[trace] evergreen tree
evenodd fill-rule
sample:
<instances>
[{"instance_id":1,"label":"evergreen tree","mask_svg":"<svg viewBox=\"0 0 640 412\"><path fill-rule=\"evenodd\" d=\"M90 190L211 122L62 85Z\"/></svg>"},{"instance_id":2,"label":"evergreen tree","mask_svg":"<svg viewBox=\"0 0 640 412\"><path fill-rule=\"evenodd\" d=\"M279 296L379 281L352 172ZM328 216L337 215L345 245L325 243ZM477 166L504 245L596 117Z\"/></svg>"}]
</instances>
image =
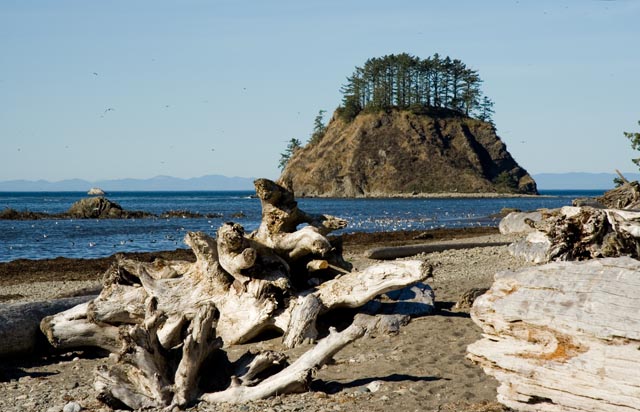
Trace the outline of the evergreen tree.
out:
<instances>
[{"instance_id":1,"label":"evergreen tree","mask_svg":"<svg viewBox=\"0 0 640 412\"><path fill-rule=\"evenodd\" d=\"M629 139L631 143L633 151L634 150L640 150L640 133L636 132L623 132L625 137ZM632 159L633 163L640 167L640 158L634 158L636 159ZM640 125L640 121L638 121L638 125Z\"/></svg>"},{"instance_id":2,"label":"evergreen tree","mask_svg":"<svg viewBox=\"0 0 640 412\"><path fill-rule=\"evenodd\" d=\"M326 129L326 127L323 122L323 117L326 112L325 110L319 110L318 114L314 120L314 126L312 134L309 141L309 144L317 144L324 136Z\"/></svg>"},{"instance_id":3,"label":"evergreen tree","mask_svg":"<svg viewBox=\"0 0 640 412\"><path fill-rule=\"evenodd\" d=\"M492 115L494 112L493 108L494 104L487 96L484 96L480 105L479 110L478 119L493 124Z\"/></svg>"},{"instance_id":4,"label":"evergreen tree","mask_svg":"<svg viewBox=\"0 0 640 412\"><path fill-rule=\"evenodd\" d=\"M301 143L298 139L292 138L289 142L285 151L281 155L278 167L282 170L284 169L289 161L296 151L302 147Z\"/></svg>"},{"instance_id":5,"label":"evergreen tree","mask_svg":"<svg viewBox=\"0 0 640 412\"><path fill-rule=\"evenodd\" d=\"M406 53L396 55L388 55L377 58L369 58L362 67L357 67L340 90L343 94L342 104L338 113L345 121L350 121L362 110L372 111L387 110L394 108L404 109L425 108L445 108L469 115L477 112L486 119L490 119L493 110L491 101L482 99L480 88L481 80L477 72L467 67L462 61L448 57L441 58L437 53L424 60Z\"/></svg>"}]
</instances>

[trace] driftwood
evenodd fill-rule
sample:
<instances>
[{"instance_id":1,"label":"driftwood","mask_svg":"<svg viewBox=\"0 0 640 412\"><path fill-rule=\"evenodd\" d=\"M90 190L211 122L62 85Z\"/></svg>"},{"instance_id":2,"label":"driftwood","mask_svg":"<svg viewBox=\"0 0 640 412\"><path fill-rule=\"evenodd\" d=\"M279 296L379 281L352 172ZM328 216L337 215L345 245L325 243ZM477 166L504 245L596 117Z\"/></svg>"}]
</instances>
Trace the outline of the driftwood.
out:
<instances>
[{"instance_id":1,"label":"driftwood","mask_svg":"<svg viewBox=\"0 0 640 412\"><path fill-rule=\"evenodd\" d=\"M438 243L420 244L400 246L382 247L373 248L366 251L364 255L369 259L390 260L406 257L414 256L423 253L430 253L439 252L447 250L455 250L482 247L503 246L509 244L509 242L468 242L466 243Z\"/></svg>"},{"instance_id":2,"label":"driftwood","mask_svg":"<svg viewBox=\"0 0 640 412\"><path fill-rule=\"evenodd\" d=\"M624 179L624 184L607 192L602 196L595 199L604 205L608 208L617 209L626 209L631 210L640 208L640 184L636 181L630 182Z\"/></svg>"},{"instance_id":3,"label":"driftwood","mask_svg":"<svg viewBox=\"0 0 640 412\"><path fill-rule=\"evenodd\" d=\"M35 350L41 336L39 325L43 318L61 312L90 300L96 297L94 294L87 296L73 297L46 301L3 305L0 311L0 358L4 357L27 354L31 353Z\"/></svg>"},{"instance_id":4,"label":"driftwood","mask_svg":"<svg viewBox=\"0 0 640 412\"><path fill-rule=\"evenodd\" d=\"M538 229L528 234L526 238L516 242L508 247L511 253L536 263L547 262L557 260L585 260L594 258L623 256L640 257L640 212L616 209L601 209L589 207L567 207L558 209L542 211L542 219L532 224Z\"/></svg>"},{"instance_id":5,"label":"driftwood","mask_svg":"<svg viewBox=\"0 0 640 412\"><path fill-rule=\"evenodd\" d=\"M526 234L535 231L535 222L542 220L542 215L541 211L527 212L521 212L518 211L507 214L499 223L499 230L501 234Z\"/></svg>"},{"instance_id":6,"label":"driftwood","mask_svg":"<svg viewBox=\"0 0 640 412\"><path fill-rule=\"evenodd\" d=\"M625 257L575 262L555 262L514 272L505 272L498 274L489 292L479 297L471 309L472 320L482 328L484 338L468 347L468 357L500 382L498 400L509 407L522 411L640 411L640 358L638 352L640 339L640 261Z\"/></svg>"},{"instance_id":7,"label":"driftwood","mask_svg":"<svg viewBox=\"0 0 640 412\"><path fill-rule=\"evenodd\" d=\"M267 330L281 331L285 348L317 340L316 318L320 315L338 307L356 308L362 306L378 295L423 281L431 274L431 267L420 260L378 264L360 272L350 272L350 266L342 258L339 243L331 243L325 235L346 225L346 221L332 216L307 214L299 209L291 191L265 179L254 182L262 205L262 223L255 232L246 235L241 225L226 222L218 231L216 240L203 233L188 233L184 240L197 257L195 262L172 261L140 262L122 258L105 274L103 292L94 300L42 320L41 327L53 345L62 347L83 346L99 346L116 354L114 364L98 373L95 385L105 403L122 403L132 408L184 406L201 399L212 402L242 401L299 390L304 387L312 370L326 361L340 348L373 328L398 329L399 319L357 317L352 326L339 333L332 332L307 353L280 372L272 370L286 366L281 354L255 354L250 361L229 365L219 364L226 346L249 341Z\"/></svg>"}]
</instances>

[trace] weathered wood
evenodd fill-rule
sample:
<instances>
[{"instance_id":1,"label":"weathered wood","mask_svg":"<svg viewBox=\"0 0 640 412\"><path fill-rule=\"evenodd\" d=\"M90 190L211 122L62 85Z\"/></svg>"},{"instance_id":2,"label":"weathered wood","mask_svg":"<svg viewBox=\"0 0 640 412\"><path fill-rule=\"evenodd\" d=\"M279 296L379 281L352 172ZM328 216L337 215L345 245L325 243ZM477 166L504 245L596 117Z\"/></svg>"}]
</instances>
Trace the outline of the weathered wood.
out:
<instances>
[{"instance_id":1,"label":"weathered wood","mask_svg":"<svg viewBox=\"0 0 640 412\"><path fill-rule=\"evenodd\" d=\"M0 308L0 358L5 357L19 355L27 355L33 353L39 342L46 342L40 331L39 325L43 318L70 308L95 298L95 295L83 296L28 303L6 304Z\"/></svg>"},{"instance_id":2,"label":"weathered wood","mask_svg":"<svg viewBox=\"0 0 640 412\"><path fill-rule=\"evenodd\" d=\"M501 234L526 234L535 231L535 222L542 220L542 213L538 210L533 212L512 212L506 215L499 223L499 230Z\"/></svg>"},{"instance_id":3,"label":"weathered wood","mask_svg":"<svg viewBox=\"0 0 640 412\"><path fill-rule=\"evenodd\" d=\"M365 305L364 309L366 313L375 314L386 314L405 315L411 317L429 315L435 313L435 295L433 289L426 283L420 282L413 285L388 292L369 302Z\"/></svg>"},{"instance_id":4,"label":"weathered wood","mask_svg":"<svg viewBox=\"0 0 640 412\"><path fill-rule=\"evenodd\" d=\"M43 318L40 324L40 329L45 335L52 346L58 349L72 349L82 347L96 347L112 352L117 351L121 346L119 326L104 324L100 324L90 320L88 317L88 309L91 301L78 305L59 313Z\"/></svg>"},{"instance_id":5,"label":"weathered wood","mask_svg":"<svg viewBox=\"0 0 640 412\"><path fill-rule=\"evenodd\" d=\"M405 257L409 257L424 253L430 253L439 252L447 250L456 250L480 247L502 246L510 243L508 242L475 242L459 243L433 243L409 245L402 246L382 247L373 248L365 251L364 256L370 259L385 260L391 260Z\"/></svg>"},{"instance_id":6,"label":"weathered wood","mask_svg":"<svg viewBox=\"0 0 640 412\"><path fill-rule=\"evenodd\" d=\"M116 264L105 273L102 293L90 302L48 318L41 326L50 340L60 346L68 347L78 343L101 346L119 354L114 364L98 373L95 386L103 400L116 404L118 400L135 409L189 405L201 394L200 378L231 383L229 389L203 397L209 400L227 400L231 395L236 402L305 388L307 376L341 347L368 330L384 330L394 332L410 318L396 315L365 321L361 318L341 334L332 334L293 364L280 372L274 371L285 364L284 357L274 354L256 354L249 364L222 365L205 370L201 367L220 348L250 340L269 330L282 331L284 346L291 347L317 339L316 320L318 315L339 307L355 308L363 305L376 296L423 281L431 274L431 266L422 261L403 261L383 263L359 272L348 272L349 265L342 259L340 241L330 242L324 234L347 225L344 220L324 215L310 215L298 209L292 192L261 178L255 184L263 209L263 219L257 231L247 236L240 224L226 223L218 231L216 240L202 232L186 234L185 241L192 249L196 258L195 262L160 261L145 263L119 257Z\"/></svg>"},{"instance_id":7,"label":"weathered wood","mask_svg":"<svg viewBox=\"0 0 640 412\"><path fill-rule=\"evenodd\" d=\"M477 299L471 310L472 320L482 328L484 338L468 347L468 357L499 381L498 400L509 407L523 411L640 411L640 376L638 372L640 337L640 261L625 257L576 262L555 262L514 272L509 271L497 274L494 284L488 292Z\"/></svg>"},{"instance_id":8,"label":"weathered wood","mask_svg":"<svg viewBox=\"0 0 640 412\"><path fill-rule=\"evenodd\" d=\"M640 183L636 181L629 182L627 181L622 185L607 192L601 196L596 198L596 200L603 204L608 208L615 209L638 209L640 206Z\"/></svg>"},{"instance_id":9,"label":"weathered wood","mask_svg":"<svg viewBox=\"0 0 640 412\"><path fill-rule=\"evenodd\" d=\"M315 347L304 354L287 368L254 386L245 386L237 383L223 391L203 395L201 399L208 402L215 402L242 403L267 397L277 394L299 392L307 390L312 372L327 362L341 349L348 344L364 335L367 331L367 325L370 325L371 317L361 314L356 316L352 325L339 333L332 329L327 337L319 341Z\"/></svg>"},{"instance_id":10,"label":"weathered wood","mask_svg":"<svg viewBox=\"0 0 640 412\"><path fill-rule=\"evenodd\" d=\"M308 262L306 266L307 270L309 270L309 272L313 272L321 270L324 270L329 268L329 264L326 260L316 259Z\"/></svg>"},{"instance_id":11,"label":"weathered wood","mask_svg":"<svg viewBox=\"0 0 640 412\"><path fill-rule=\"evenodd\" d=\"M510 246L511 253L536 263L546 262L556 260L582 260L594 258L625 256L640 257L640 212L627 210L609 209L600 209L589 207L567 207L543 212L543 217L539 222L535 222L536 231L528 234L526 239L517 242Z\"/></svg>"}]
</instances>

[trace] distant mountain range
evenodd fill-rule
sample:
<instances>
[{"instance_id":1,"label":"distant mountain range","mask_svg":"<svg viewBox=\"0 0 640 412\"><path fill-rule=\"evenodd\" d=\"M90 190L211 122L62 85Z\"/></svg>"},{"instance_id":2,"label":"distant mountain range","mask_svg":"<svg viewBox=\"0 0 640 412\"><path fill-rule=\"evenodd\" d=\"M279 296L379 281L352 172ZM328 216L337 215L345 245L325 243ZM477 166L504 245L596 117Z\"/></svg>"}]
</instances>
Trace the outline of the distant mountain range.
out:
<instances>
[{"instance_id":1,"label":"distant mountain range","mask_svg":"<svg viewBox=\"0 0 640 412\"><path fill-rule=\"evenodd\" d=\"M77 179L72 179L53 182L42 180L33 181L23 180L0 181L0 192L49 191L78 191L85 192L94 187L98 187L107 192L112 191L158 191L231 190L254 190L253 178L237 177L230 177L219 175L208 175L200 177L185 179L166 176L158 176L148 179L123 179L92 181ZM614 187L613 180L617 175L613 173L577 173L542 173L533 175L539 190L559 190L563 189L588 190L609 189ZM630 180L640 180L640 173L624 173L625 177Z\"/></svg>"},{"instance_id":2,"label":"distant mountain range","mask_svg":"<svg viewBox=\"0 0 640 412\"><path fill-rule=\"evenodd\" d=\"M230 177L219 175L207 175L201 177L184 179L166 176L158 176L148 179L124 179L89 181L78 179L72 179L53 182L42 180L33 181L23 180L0 181L0 191L11 192L40 191L81 191L85 192L94 187L100 188L106 192L121 191L189 191L250 190L254 189L253 182L254 178L236 177Z\"/></svg>"}]
</instances>

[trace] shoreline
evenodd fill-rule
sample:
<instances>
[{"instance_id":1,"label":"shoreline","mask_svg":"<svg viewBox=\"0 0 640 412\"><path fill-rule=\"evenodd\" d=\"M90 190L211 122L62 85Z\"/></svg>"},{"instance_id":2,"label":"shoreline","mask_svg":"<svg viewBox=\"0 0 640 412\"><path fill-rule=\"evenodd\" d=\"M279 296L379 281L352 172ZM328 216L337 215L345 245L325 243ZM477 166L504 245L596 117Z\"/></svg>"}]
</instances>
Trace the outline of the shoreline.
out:
<instances>
[{"instance_id":1,"label":"shoreline","mask_svg":"<svg viewBox=\"0 0 640 412\"><path fill-rule=\"evenodd\" d=\"M312 391L237 405L201 405L185 409L191 411L259 412L264 411L306 410L354 412L362 410L383 411L401 403L408 410L433 410L467 412L505 412L509 410L496 402L497 381L466 359L466 346L481 338L481 331L469 317L468 309L455 309L455 303L462 294L472 288L490 286L496 273L502 270L514 270L529 264L508 254L507 246L492 246L496 240L509 240L494 227L478 228L436 229L429 231L380 232L342 235L344 256L358 272L378 261L366 257L363 252L373 247L432 243L437 244L477 243L479 247L464 249L453 248L408 258L424 260L433 266L433 278L427 282L435 292L436 313L415 318L395 336L378 335L360 339L336 354L333 363L320 369L311 384ZM92 376L97 366L108 365L109 360L79 349L60 354L36 354L31 357L0 360L5 367L0 369L0 406L8 410L34 410L57 406L59 410L72 399L85 409L106 412L111 411L96 400ZM112 257L96 259L79 259L21 260L0 264L0 295L23 295L22 300L49 299L54 295L70 296L94 291L101 286L100 278L113 261ZM236 359L248 350L259 349L282 350L281 337L269 337L250 343L229 348L229 358ZM190 250L180 249L174 251L139 253L128 256L150 261L155 258L188 260L194 258ZM295 360L305 348L285 352ZM343 311L336 316L353 316L353 312ZM11 303L12 299L0 300L0 304ZM317 327L325 328L321 319Z\"/></svg>"},{"instance_id":2,"label":"shoreline","mask_svg":"<svg viewBox=\"0 0 640 412\"><path fill-rule=\"evenodd\" d=\"M530 194L501 193L489 192L473 192L469 193L447 192L440 192L436 193L421 193L409 194L405 193L389 194L378 194L360 195L352 197L316 195L317 196L303 195L296 195L296 199L460 199L469 198L486 199L509 198L552 198L557 196L552 195Z\"/></svg>"}]
</instances>

